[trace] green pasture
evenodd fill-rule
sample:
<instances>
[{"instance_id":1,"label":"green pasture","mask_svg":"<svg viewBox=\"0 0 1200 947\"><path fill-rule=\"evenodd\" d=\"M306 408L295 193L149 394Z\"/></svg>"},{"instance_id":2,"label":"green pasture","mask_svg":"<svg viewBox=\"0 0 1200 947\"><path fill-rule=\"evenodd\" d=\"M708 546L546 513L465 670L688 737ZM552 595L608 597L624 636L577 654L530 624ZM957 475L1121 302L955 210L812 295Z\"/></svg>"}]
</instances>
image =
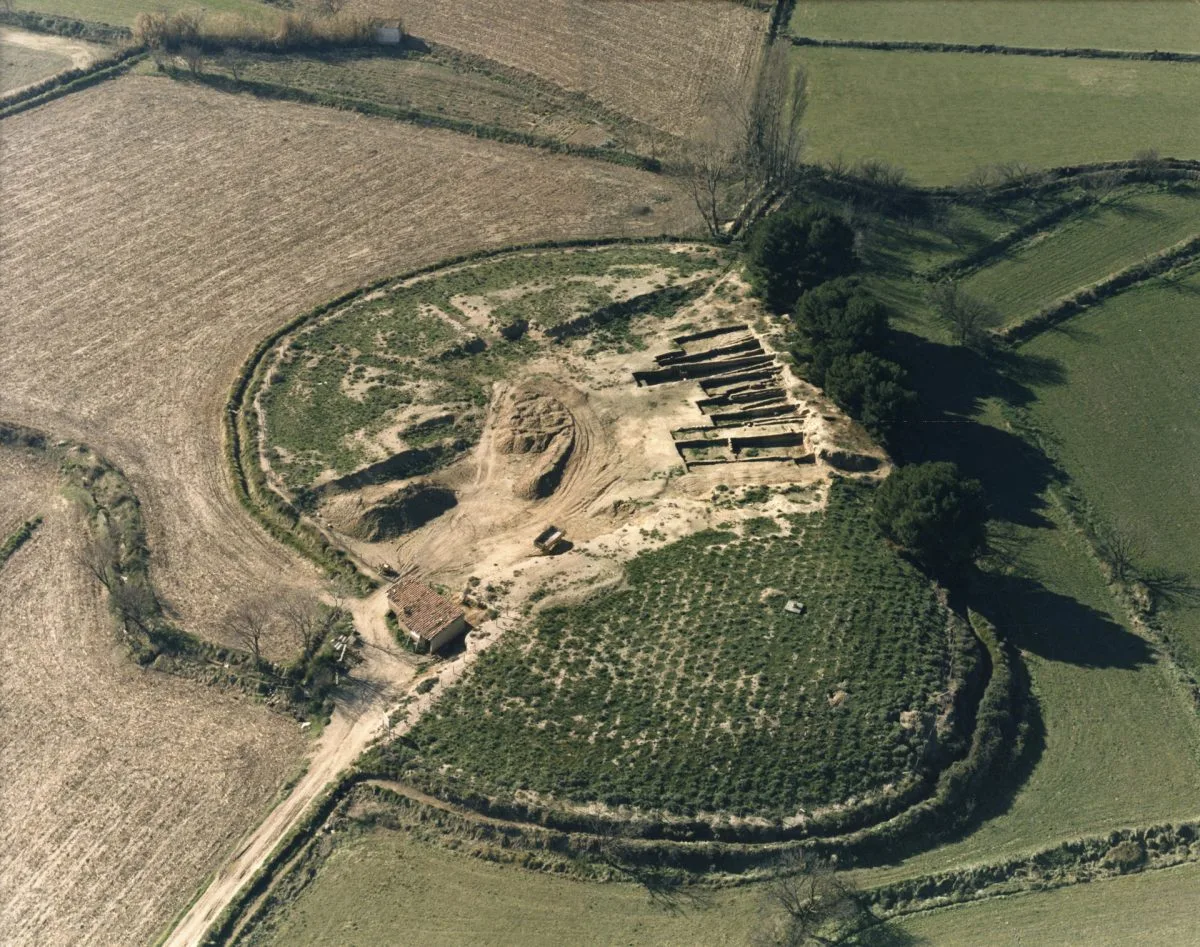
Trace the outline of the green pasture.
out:
<instances>
[{"instance_id":1,"label":"green pasture","mask_svg":"<svg viewBox=\"0 0 1200 947\"><path fill-rule=\"evenodd\" d=\"M1016 792L1006 807L962 839L888 867L862 873L864 886L974 864L985 864L1036 851L1066 839L1102 834L1115 828L1190 818L1200 815L1200 722L1144 641L1127 628L1082 540L1048 507L1049 526L1018 529L1019 569L1012 575L993 574L982 586L975 603L1019 651L1028 673L1036 705L1032 769L1018 787L1000 787L1004 793Z\"/></svg>"},{"instance_id":2,"label":"green pasture","mask_svg":"<svg viewBox=\"0 0 1200 947\"><path fill-rule=\"evenodd\" d=\"M1193 271L1189 278L1176 281L1156 279L1126 291L1071 320L1058 331L1043 333L1022 347L1022 351L1060 363L1066 374L1066 385L1041 387L1033 409L1036 420L1053 434L1063 465L1104 521L1134 538L1143 570L1181 576L1184 586L1200 586L1200 374L1196 368L1200 360L1200 272ZM1169 618L1185 643L1193 668L1200 664L1200 601L1185 588Z\"/></svg>"},{"instance_id":3,"label":"green pasture","mask_svg":"<svg viewBox=\"0 0 1200 947\"><path fill-rule=\"evenodd\" d=\"M498 327L521 318L540 328L550 328L612 302L621 278L659 276L655 285L674 284L717 267L721 258L717 251L676 252L662 245L516 254L440 273L349 306L301 330L287 346L272 380L263 390L268 445L273 466L292 490L303 489L328 470L343 475L370 459L359 440L393 426L400 410L415 406L452 412L460 419L448 450L455 455L476 442L480 409L486 405L491 383L539 349L529 336L509 342L498 333ZM492 320L474 325L471 306L490 306ZM451 352L474 335L484 337L486 348ZM413 445L399 435L394 450Z\"/></svg>"},{"instance_id":4,"label":"green pasture","mask_svg":"<svg viewBox=\"0 0 1200 947\"><path fill-rule=\"evenodd\" d=\"M1200 53L1200 19L1187 3L1179 0L797 0L789 25L791 34L828 39L884 40L1009 45L1033 47L1087 47L1145 51L1164 50Z\"/></svg>"},{"instance_id":5,"label":"green pasture","mask_svg":"<svg viewBox=\"0 0 1200 947\"><path fill-rule=\"evenodd\" d=\"M278 8L257 0L16 0L15 9L57 15L118 26L132 27L139 12L157 12L200 11L206 14L237 14L258 21L278 18Z\"/></svg>"},{"instance_id":6,"label":"green pasture","mask_svg":"<svg viewBox=\"0 0 1200 947\"><path fill-rule=\"evenodd\" d=\"M810 160L825 161L842 156L845 160L880 159L904 167L915 181L925 184L958 183L976 167L1015 161L1041 167L1129 158L1143 149L1156 148L1161 154L1183 158L1200 156L1200 122L1188 121L1200 96L1200 65L1167 63L805 48L792 51L796 62L808 69L810 103L806 117Z\"/></svg>"},{"instance_id":7,"label":"green pasture","mask_svg":"<svg viewBox=\"0 0 1200 947\"><path fill-rule=\"evenodd\" d=\"M421 722L392 765L432 788L445 769L460 789L493 793L529 789L578 802L594 801L684 812L719 811L780 817L897 783L934 765L924 757L925 727L932 724L961 633L922 576L889 549L869 521L870 490L836 484L826 512L788 517L786 532L766 517L750 521L741 535L726 531L700 533L638 556L627 565L625 586L574 605L547 609L525 629L509 632ZM808 609L802 617L784 611L788 598L800 599ZM917 712L907 725L900 720L904 711Z\"/></svg>"},{"instance_id":8,"label":"green pasture","mask_svg":"<svg viewBox=\"0 0 1200 947\"><path fill-rule=\"evenodd\" d=\"M1192 186L1179 186L1168 189L1124 192L1012 250L995 263L970 277L964 285L974 294L993 302L1011 324L1034 315L1040 308L1200 232L1200 190Z\"/></svg>"},{"instance_id":9,"label":"green pasture","mask_svg":"<svg viewBox=\"0 0 1200 947\"><path fill-rule=\"evenodd\" d=\"M753 888L683 890L655 898L635 884L583 882L489 863L415 839L407 831L378 828L356 836L340 836L338 845L294 901L272 917L272 926L253 933L248 944L299 947L338 944L359 947L390 947L400 942L427 945L520 945L524 946L682 944L745 945L756 923L761 894Z\"/></svg>"},{"instance_id":10,"label":"green pasture","mask_svg":"<svg viewBox=\"0 0 1200 947\"><path fill-rule=\"evenodd\" d=\"M929 947L956 947L985 944L996 947L1169 947L1200 942L1200 913L1194 909L1200 885L1200 864L1190 864L1053 890L991 900L908 916L895 922L898 931Z\"/></svg>"}]
</instances>

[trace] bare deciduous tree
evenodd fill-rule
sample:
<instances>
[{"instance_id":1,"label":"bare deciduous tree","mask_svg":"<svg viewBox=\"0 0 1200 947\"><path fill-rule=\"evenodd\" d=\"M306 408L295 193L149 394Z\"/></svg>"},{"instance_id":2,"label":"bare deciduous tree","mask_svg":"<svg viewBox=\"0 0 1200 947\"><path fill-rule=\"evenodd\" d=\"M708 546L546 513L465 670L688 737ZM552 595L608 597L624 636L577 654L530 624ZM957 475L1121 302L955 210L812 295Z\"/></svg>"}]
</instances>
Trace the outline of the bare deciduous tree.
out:
<instances>
[{"instance_id":1,"label":"bare deciduous tree","mask_svg":"<svg viewBox=\"0 0 1200 947\"><path fill-rule=\"evenodd\" d=\"M184 61L189 71L193 75L197 75L202 71L205 59L205 55L203 50L199 45L189 44L181 47L180 54Z\"/></svg>"},{"instance_id":2,"label":"bare deciduous tree","mask_svg":"<svg viewBox=\"0 0 1200 947\"><path fill-rule=\"evenodd\" d=\"M1137 572L1136 562L1143 556L1143 548L1137 537L1116 527L1108 527L1097 531L1096 538L1100 553L1107 562L1115 579L1122 581L1135 577Z\"/></svg>"},{"instance_id":3,"label":"bare deciduous tree","mask_svg":"<svg viewBox=\"0 0 1200 947\"><path fill-rule=\"evenodd\" d=\"M340 607L323 608L317 600L300 592L283 597L279 604L278 611L283 624L290 630L297 640L306 659L316 652L336 621L340 612Z\"/></svg>"},{"instance_id":4,"label":"bare deciduous tree","mask_svg":"<svg viewBox=\"0 0 1200 947\"><path fill-rule=\"evenodd\" d=\"M986 330L1001 323L1002 315L991 303L968 294L957 282L948 280L936 284L929 292L929 300L939 319L950 331L955 341L962 345L973 346L982 344L986 339Z\"/></svg>"},{"instance_id":5,"label":"bare deciduous tree","mask_svg":"<svg viewBox=\"0 0 1200 947\"><path fill-rule=\"evenodd\" d=\"M227 631L238 644L250 651L257 666L262 666L262 642L271 623L272 611L270 603L265 599L256 599L231 608L226 614L224 622Z\"/></svg>"},{"instance_id":6,"label":"bare deciduous tree","mask_svg":"<svg viewBox=\"0 0 1200 947\"><path fill-rule=\"evenodd\" d=\"M115 583L118 582L115 569L119 559L119 547L107 528L97 527L76 554L76 562L86 570L111 593Z\"/></svg>"},{"instance_id":7,"label":"bare deciduous tree","mask_svg":"<svg viewBox=\"0 0 1200 947\"><path fill-rule=\"evenodd\" d=\"M694 145L686 166L686 182L698 210L711 236L719 240L723 235L724 215L722 209L726 189L736 176L736 165L732 153L715 140L705 140Z\"/></svg>"},{"instance_id":8,"label":"bare deciduous tree","mask_svg":"<svg viewBox=\"0 0 1200 947\"><path fill-rule=\"evenodd\" d=\"M800 852L787 856L782 863L779 877L767 889L762 910L762 919L754 940L757 947L802 947L806 945L827 945L839 943L872 919L860 902L857 890L829 861L807 853Z\"/></svg>"},{"instance_id":9,"label":"bare deciduous tree","mask_svg":"<svg viewBox=\"0 0 1200 947\"><path fill-rule=\"evenodd\" d=\"M777 40L767 51L757 84L748 104L735 112L741 118L743 147L743 169L748 178L761 188L783 188L792 185L799 175L805 139L802 123L807 106L807 80L805 71L795 64L790 55L790 44Z\"/></svg>"}]
</instances>

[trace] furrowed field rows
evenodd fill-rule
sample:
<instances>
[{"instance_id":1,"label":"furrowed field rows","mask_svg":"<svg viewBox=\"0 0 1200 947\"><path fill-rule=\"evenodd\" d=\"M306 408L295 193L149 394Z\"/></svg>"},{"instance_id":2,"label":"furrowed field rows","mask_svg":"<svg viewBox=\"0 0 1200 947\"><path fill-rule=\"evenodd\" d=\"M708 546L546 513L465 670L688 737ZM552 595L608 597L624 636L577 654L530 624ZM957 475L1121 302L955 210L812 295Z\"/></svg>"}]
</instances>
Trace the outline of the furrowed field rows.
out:
<instances>
[{"instance_id":1,"label":"furrowed field rows","mask_svg":"<svg viewBox=\"0 0 1200 947\"><path fill-rule=\"evenodd\" d=\"M219 640L223 608L264 588L314 583L316 573L271 542L226 490L220 412L237 371L261 335L307 308L382 276L464 251L532 239L681 231L692 225L689 203L669 181L651 174L306 106L263 102L160 79L135 77L105 84L5 121L0 158L8 172L0 184L6 222L0 241L8 281L1 311L8 343L0 354L0 416L89 442L126 470L145 503L157 578L182 627Z\"/></svg>"},{"instance_id":2,"label":"furrowed field rows","mask_svg":"<svg viewBox=\"0 0 1200 947\"><path fill-rule=\"evenodd\" d=\"M292 721L203 686L135 668L118 644L98 586L78 560L86 529L75 507L62 496L56 470L38 456L0 447L0 477L4 484L0 521L7 523L15 501L46 516L35 536L0 569L0 633L9 645L0 690L7 734L0 750L0 829L9 841L0 857L0 940L7 944L147 942L188 897L200 877L214 870L241 834L259 818L284 780L297 767L302 744Z\"/></svg>"},{"instance_id":3,"label":"furrowed field rows","mask_svg":"<svg viewBox=\"0 0 1200 947\"><path fill-rule=\"evenodd\" d=\"M200 10L208 14L235 14L257 20L276 19L279 9L259 0L157 0L151 4L144 0L20 0L15 4L18 9L40 13L66 16L131 28L139 12L160 11L170 12Z\"/></svg>"},{"instance_id":4,"label":"furrowed field rows","mask_svg":"<svg viewBox=\"0 0 1200 947\"><path fill-rule=\"evenodd\" d=\"M1200 18L1176 0L1087 0L1086 6L1074 0L1039 0L1035 3L1006 0L972 0L948 4L942 0L853 0L801 0L795 6L789 27L791 34L816 38L937 42L975 44L997 44L1036 47L1091 47L1130 50L1200 51Z\"/></svg>"},{"instance_id":5,"label":"furrowed field rows","mask_svg":"<svg viewBox=\"0 0 1200 947\"><path fill-rule=\"evenodd\" d=\"M1086 162L1128 159L1141 149L1156 148L1162 154L1181 158L1200 157L1200 123L1178 119L1193 115L1200 90L1200 66L1142 61L1135 62L806 48L793 50L794 59L808 70L810 101L807 117L811 160L879 158L904 167L920 184L958 183L977 166L1013 161L1044 167Z\"/></svg>"},{"instance_id":6,"label":"furrowed field rows","mask_svg":"<svg viewBox=\"0 0 1200 947\"><path fill-rule=\"evenodd\" d=\"M1180 185L1171 190L1148 193L1132 193L1113 202L1087 211L1083 216L1036 238L970 278L965 285L971 292L993 302L1001 311L1007 324L1017 322L1036 313L1041 307L1200 232L1200 192L1194 186Z\"/></svg>"},{"instance_id":7,"label":"furrowed field rows","mask_svg":"<svg viewBox=\"0 0 1200 947\"><path fill-rule=\"evenodd\" d=\"M685 135L698 129L715 104L745 95L753 83L768 23L768 13L721 0L663 0L651 3L627 0L594 3L587 0L474 0L448 5L440 0L354 0L354 11L402 18L409 31L423 39L452 46L536 74L567 89L582 91L620 112L674 134Z\"/></svg>"}]
</instances>

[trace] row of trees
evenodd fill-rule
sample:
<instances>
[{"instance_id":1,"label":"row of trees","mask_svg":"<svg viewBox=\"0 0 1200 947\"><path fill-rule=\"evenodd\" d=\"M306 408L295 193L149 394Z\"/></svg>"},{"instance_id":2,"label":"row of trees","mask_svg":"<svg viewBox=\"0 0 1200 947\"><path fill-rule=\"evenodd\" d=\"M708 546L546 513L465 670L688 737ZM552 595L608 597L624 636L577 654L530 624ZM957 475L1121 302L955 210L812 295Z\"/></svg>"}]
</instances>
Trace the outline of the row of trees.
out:
<instances>
[{"instance_id":1,"label":"row of trees","mask_svg":"<svg viewBox=\"0 0 1200 947\"><path fill-rule=\"evenodd\" d=\"M798 365L806 377L881 440L886 441L895 426L911 417L916 395L906 386L904 369L884 356L890 341L888 310L851 275L857 267L854 230L844 219L821 209L798 207L768 217L753 230L747 244L747 275L752 287L773 313L794 312L792 351Z\"/></svg>"}]
</instances>

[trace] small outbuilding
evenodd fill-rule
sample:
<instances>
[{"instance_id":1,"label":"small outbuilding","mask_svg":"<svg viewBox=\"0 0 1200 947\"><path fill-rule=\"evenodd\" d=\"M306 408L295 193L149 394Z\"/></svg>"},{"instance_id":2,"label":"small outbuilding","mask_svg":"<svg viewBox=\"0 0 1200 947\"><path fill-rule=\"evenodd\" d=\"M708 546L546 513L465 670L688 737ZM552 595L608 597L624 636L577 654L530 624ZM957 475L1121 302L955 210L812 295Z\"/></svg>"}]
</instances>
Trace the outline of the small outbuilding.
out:
<instances>
[{"instance_id":1,"label":"small outbuilding","mask_svg":"<svg viewBox=\"0 0 1200 947\"><path fill-rule=\"evenodd\" d=\"M465 633L468 627L462 608L417 579L408 578L396 582L388 591L389 604L401 627L419 651L438 651Z\"/></svg>"},{"instance_id":2,"label":"small outbuilding","mask_svg":"<svg viewBox=\"0 0 1200 947\"><path fill-rule=\"evenodd\" d=\"M544 555L551 555L565 543L565 532L553 525L549 525L534 540L535 548Z\"/></svg>"}]
</instances>

